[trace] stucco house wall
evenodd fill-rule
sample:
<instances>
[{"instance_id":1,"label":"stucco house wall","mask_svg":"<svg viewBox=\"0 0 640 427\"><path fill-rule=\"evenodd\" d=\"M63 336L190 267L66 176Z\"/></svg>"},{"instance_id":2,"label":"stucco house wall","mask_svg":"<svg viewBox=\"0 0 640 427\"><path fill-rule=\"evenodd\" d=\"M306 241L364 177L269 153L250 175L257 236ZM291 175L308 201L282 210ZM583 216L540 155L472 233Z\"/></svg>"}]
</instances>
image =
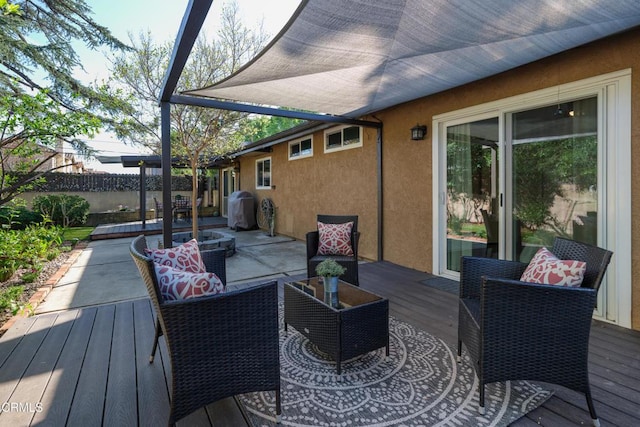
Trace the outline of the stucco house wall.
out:
<instances>
[{"instance_id":1,"label":"stucco house wall","mask_svg":"<svg viewBox=\"0 0 640 427\"><path fill-rule=\"evenodd\" d=\"M630 68L632 83L631 109L632 221L628 225L632 238L632 278L639 275L640 241L638 201L640 197L639 149L640 139L640 54L640 28L611 37L478 81L454 89L380 111L362 119L383 121L383 260L430 273L433 263L433 161L432 157L433 131L431 124L434 116L452 111ZM376 260L377 249L376 130L364 129L363 147L327 154L323 154L323 132L314 133L313 157L291 161L287 159L288 143L273 145L271 153L252 153L241 157L241 189L251 191L259 198L270 197L277 207L276 232L302 239L308 230L314 229L315 214L320 213L359 214L362 235L361 256ZM272 158L272 190L255 190L255 160L264 157ZM632 327L640 330L640 281L632 283ZM429 126L426 139L412 142L409 129L417 123Z\"/></svg>"},{"instance_id":2,"label":"stucco house wall","mask_svg":"<svg viewBox=\"0 0 640 427\"><path fill-rule=\"evenodd\" d=\"M323 153L324 131L318 131L313 134L313 156L294 160L288 160L288 142L273 146L270 153L251 153L240 158L240 189L253 192L258 202L264 198L271 198L276 207L276 232L304 240L306 232L317 229L316 216L320 214L349 215L359 215L358 227L362 234L359 243L359 257L370 260L377 260L377 214L376 135L375 131L364 131L362 146L329 153ZM272 172L271 179L272 189L256 190L256 160L271 157Z\"/></svg>"},{"instance_id":3,"label":"stucco house wall","mask_svg":"<svg viewBox=\"0 0 640 427\"><path fill-rule=\"evenodd\" d=\"M425 141L413 142L401 141L415 123L430 124L433 117L439 114L620 70L631 69L632 87L631 154L632 174L631 178L633 216L629 229L632 236L632 248L640 249L640 238L638 202L640 198L640 148L640 120L638 116L640 109L640 55L633 54L640 51L640 29L612 37L479 81L422 99L395 107L375 114L384 122L383 140L384 174L384 248L385 260L423 271L430 271L432 264L432 154L433 133L430 127ZM640 329L640 281L632 283L632 324L634 329ZM640 252L632 249L632 277L638 277Z\"/></svg>"}]
</instances>

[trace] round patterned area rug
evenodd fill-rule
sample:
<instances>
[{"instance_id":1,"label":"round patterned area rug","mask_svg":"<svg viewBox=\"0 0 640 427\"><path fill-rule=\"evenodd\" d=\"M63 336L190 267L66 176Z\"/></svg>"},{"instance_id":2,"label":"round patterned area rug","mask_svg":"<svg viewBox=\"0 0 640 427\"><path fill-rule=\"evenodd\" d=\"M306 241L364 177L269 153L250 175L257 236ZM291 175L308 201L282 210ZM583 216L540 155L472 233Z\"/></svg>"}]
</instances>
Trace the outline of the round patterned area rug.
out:
<instances>
[{"instance_id":1,"label":"round patterned area rug","mask_svg":"<svg viewBox=\"0 0 640 427\"><path fill-rule=\"evenodd\" d=\"M336 364L293 328L284 333L281 317L281 353L282 425L289 426L455 426L505 426L537 407L552 395L551 391L544 389L537 384L524 381L497 383L486 386L485 399L486 410L484 416L478 413L477 378L468 358L456 364L456 352L439 339L404 322L390 318L390 356L386 357L384 348L342 363L342 376L336 374ZM254 427L275 425L275 392L256 392L238 396L248 418Z\"/></svg>"}]
</instances>

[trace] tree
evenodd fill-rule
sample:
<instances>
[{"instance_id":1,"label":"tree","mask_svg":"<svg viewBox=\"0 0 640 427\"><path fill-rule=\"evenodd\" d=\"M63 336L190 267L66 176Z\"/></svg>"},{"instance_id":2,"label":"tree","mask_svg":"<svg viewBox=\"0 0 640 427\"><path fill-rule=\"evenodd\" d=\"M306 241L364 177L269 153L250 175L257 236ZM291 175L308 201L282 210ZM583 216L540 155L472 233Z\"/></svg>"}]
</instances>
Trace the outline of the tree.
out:
<instances>
[{"instance_id":1,"label":"tree","mask_svg":"<svg viewBox=\"0 0 640 427\"><path fill-rule=\"evenodd\" d=\"M574 186L576 191L584 191L597 183L597 138L593 136L581 136L564 139L544 141L519 145L513 154L514 170L514 185L517 190L517 197L514 201L514 210L516 215L527 227L535 230L547 225L558 234L566 236L566 224L558 220L551 210L556 199L566 199L565 189L568 184ZM568 215L567 219L572 219L574 215ZM571 208L576 206L572 203Z\"/></svg>"},{"instance_id":2,"label":"tree","mask_svg":"<svg viewBox=\"0 0 640 427\"><path fill-rule=\"evenodd\" d=\"M256 141L289 129L303 122L303 120L283 117L271 116L267 117L261 116L259 117L251 118L243 123L243 127L241 133L243 140L252 141Z\"/></svg>"},{"instance_id":3,"label":"tree","mask_svg":"<svg viewBox=\"0 0 640 427\"><path fill-rule=\"evenodd\" d=\"M158 154L161 148L160 125L159 95L173 46L167 43L159 45L153 42L149 34L142 33L135 39L130 35L133 52L121 55L113 59L111 87L119 88L133 100L135 108L130 118L138 124L137 132L129 137L147 147ZM247 115L232 111L180 105L174 105L171 109L171 144L172 156L183 159L191 170L193 182L192 201L197 199L198 170L210 159L238 149L242 142L240 130ZM204 35L198 39L178 83L176 91L211 85L232 73L254 56L265 44L267 38L261 27L256 31L248 29L239 19L239 10L236 3L229 3L223 7L221 28L214 39L209 42ZM197 209L192 209L193 236L197 236Z\"/></svg>"},{"instance_id":4,"label":"tree","mask_svg":"<svg viewBox=\"0 0 640 427\"><path fill-rule=\"evenodd\" d=\"M30 174L44 164L57 144L62 141L70 143L83 153L90 153L90 148L78 137L91 135L101 127L125 134L129 132L130 123L121 116L131 110L131 106L116 93L110 93L106 85L85 85L72 75L74 69L82 67L82 62L73 46L73 42L81 42L90 48L126 49L125 45L112 36L108 29L98 24L91 16L91 10L83 0L30 0L16 1L0 0L0 151L1 169L0 206L27 188L42 173ZM21 175L10 175L21 171Z\"/></svg>"},{"instance_id":5,"label":"tree","mask_svg":"<svg viewBox=\"0 0 640 427\"><path fill-rule=\"evenodd\" d=\"M44 150L43 147L55 147L59 141L66 141L77 147L83 144L74 135L92 135L100 128L101 122L94 115L81 111L66 111L47 95L47 91L42 91L33 96L25 94L13 95L0 95L0 118L5 119L0 124L0 206L5 204L19 194L30 189L46 172L54 171L57 167L44 169L40 167L57 154L54 150Z\"/></svg>"},{"instance_id":6,"label":"tree","mask_svg":"<svg viewBox=\"0 0 640 427\"><path fill-rule=\"evenodd\" d=\"M91 10L83 0L58 0L54 2L45 0L26 0L12 4L5 0L0 0L0 45L0 94L11 94L47 91L47 96L68 110L89 109L95 111L118 113L123 105L119 99L108 97L104 87L85 85L71 74L74 69L82 68L82 62L73 46L73 42L80 41L93 50L103 47L115 50L127 49L126 45L111 35L108 29L98 24L91 16Z\"/></svg>"}]
</instances>

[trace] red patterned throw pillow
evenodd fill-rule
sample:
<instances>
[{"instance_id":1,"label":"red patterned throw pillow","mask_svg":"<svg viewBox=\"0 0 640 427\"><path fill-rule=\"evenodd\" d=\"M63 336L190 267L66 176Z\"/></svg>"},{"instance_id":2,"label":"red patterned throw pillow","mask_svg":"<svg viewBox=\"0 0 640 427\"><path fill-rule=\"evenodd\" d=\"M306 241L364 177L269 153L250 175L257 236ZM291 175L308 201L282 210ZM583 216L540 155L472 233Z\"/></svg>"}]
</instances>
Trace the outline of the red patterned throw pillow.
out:
<instances>
[{"instance_id":1,"label":"red patterned throw pillow","mask_svg":"<svg viewBox=\"0 0 640 427\"><path fill-rule=\"evenodd\" d=\"M560 260L552 253L547 249L543 247L538 250L522 275L520 280L526 282L541 284L546 284L570 287L578 287L582 284L586 267L586 263L581 261L567 260Z\"/></svg>"},{"instance_id":2,"label":"red patterned throw pillow","mask_svg":"<svg viewBox=\"0 0 640 427\"><path fill-rule=\"evenodd\" d=\"M353 256L354 254L351 242L351 233L353 226L353 221L340 224L326 224L318 221L319 242L317 255L336 255Z\"/></svg>"},{"instance_id":3,"label":"red patterned throw pillow","mask_svg":"<svg viewBox=\"0 0 640 427\"><path fill-rule=\"evenodd\" d=\"M180 270L193 273L198 273L207 272L204 263L201 257L197 241L193 239L177 247L166 249L157 249L153 250L147 249L145 251L153 260L156 263L174 268Z\"/></svg>"},{"instance_id":4,"label":"red patterned throw pillow","mask_svg":"<svg viewBox=\"0 0 640 427\"><path fill-rule=\"evenodd\" d=\"M224 292L224 287L220 279L213 273L206 272L200 273L193 273L173 268L169 266L154 263L155 271L161 295L165 301L180 300L195 298L208 295L212 295Z\"/></svg>"}]
</instances>

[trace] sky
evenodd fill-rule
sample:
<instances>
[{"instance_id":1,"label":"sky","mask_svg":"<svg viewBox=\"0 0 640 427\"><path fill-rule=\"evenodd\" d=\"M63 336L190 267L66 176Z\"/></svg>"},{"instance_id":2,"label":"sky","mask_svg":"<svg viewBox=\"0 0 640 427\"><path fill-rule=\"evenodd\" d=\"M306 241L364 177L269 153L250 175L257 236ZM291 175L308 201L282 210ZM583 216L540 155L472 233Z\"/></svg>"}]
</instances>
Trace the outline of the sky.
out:
<instances>
[{"instance_id":1,"label":"sky","mask_svg":"<svg viewBox=\"0 0 640 427\"><path fill-rule=\"evenodd\" d=\"M125 43L129 42L129 32L135 36L140 33L149 30L155 42L174 41L189 0L87 0L87 4L92 8L94 21L106 27L118 38ZM282 29L300 3L300 0L236 0L244 23L247 27L256 28L262 22L267 33L273 37ZM73 75L85 82L100 81L108 77L109 62L104 53L78 47L77 51L82 59L84 70L79 70ZM103 155L112 156L141 153L141 148L124 145L111 135L104 132L88 140L88 144ZM218 29L223 1L214 0L202 30L208 34L214 34ZM103 164L94 160L83 160L86 166L96 170L114 173L138 173L138 168L124 168L118 164Z\"/></svg>"}]
</instances>

